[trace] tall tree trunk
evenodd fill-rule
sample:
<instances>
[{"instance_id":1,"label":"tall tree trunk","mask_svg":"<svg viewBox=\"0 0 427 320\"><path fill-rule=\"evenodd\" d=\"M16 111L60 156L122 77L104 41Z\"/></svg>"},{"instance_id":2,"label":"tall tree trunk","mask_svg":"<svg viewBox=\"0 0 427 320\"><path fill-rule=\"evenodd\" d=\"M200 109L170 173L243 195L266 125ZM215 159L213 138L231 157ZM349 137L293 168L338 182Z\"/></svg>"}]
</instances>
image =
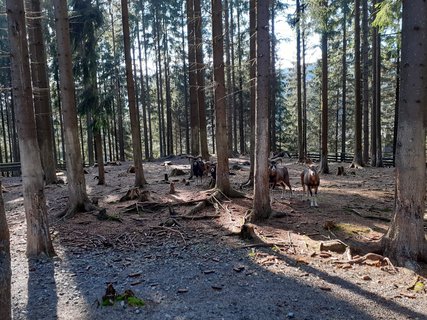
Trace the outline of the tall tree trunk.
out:
<instances>
[{"instance_id":1,"label":"tall tree trunk","mask_svg":"<svg viewBox=\"0 0 427 320\"><path fill-rule=\"evenodd\" d=\"M67 179L69 192L68 209L59 216L68 218L72 217L77 211L84 210L88 211L94 209L90 203L86 191L86 185L83 170L82 156L80 152L80 144L78 134L78 127L77 114L75 106L75 89L73 77L72 56L70 44L68 12L66 2L62 0L53 0L55 15L57 43L59 53L58 58L60 86L60 95L62 103L62 113L64 128L65 155L65 159L67 170Z\"/></svg>"},{"instance_id":2,"label":"tall tree trunk","mask_svg":"<svg viewBox=\"0 0 427 320\"><path fill-rule=\"evenodd\" d=\"M167 34L167 28L168 27L164 26L164 30L165 34L164 39L164 46L163 44L164 49L165 79L166 101L166 144L167 148L166 149L167 155L173 155L173 130L172 113L171 90L170 81L169 58Z\"/></svg>"},{"instance_id":3,"label":"tall tree trunk","mask_svg":"<svg viewBox=\"0 0 427 320\"><path fill-rule=\"evenodd\" d=\"M3 199L1 191L0 194L0 312L3 320L12 320L11 305L11 268L10 245L10 235L6 218ZM0 190L2 189L1 180L0 181Z\"/></svg>"},{"instance_id":4,"label":"tall tree trunk","mask_svg":"<svg viewBox=\"0 0 427 320\"><path fill-rule=\"evenodd\" d=\"M372 97L371 120L371 141L370 146L371 166L377 166L377 151L376 153L377 145L377 140L376 136L377 132L376 125L377 125L376 116L376 112L377 98L375 81L377 80L376 71L377 73L377 68L375 67L377 64L377 41L378 28L373 26L372 31L372 91ZM373 0L372 6L373 18L374 20L376 16L376 7L377 1Z\"/></svg>"},{"instance_id":5,"label":"tall tree trunk","mask_svg":"<svg viewBox=\"0 0 427 320\"><path fill-rule=\"evenodd\" d=\"M368 0L362 0L362 58L363 72L362 76L363 94L363 133L364 131L363 140L363 163L369 163L369 44L368 40L369 36L368 13Z\"/></svg>"},{"instance_id":6,"label":"tall tree trunk","mask_svg":"<svg viewBox=\"0 0 427 320\"><path fill-rule=\"evenodd\" d=\"M40 0L26 0L26 5L27 17L30 58L34 97L34 104L36 120L37 136L37 140L39 145L44 176L46 184L50 184L57 181L56 172L56 163L54 155L54 149L52 113L50 102L50 96L49 83L47 73L47 60L42 28L41 21L42 9L41 11Z\"/></svg>"},{"instance_id":7,"label":"tall tree trunk","mask_svg":"<svg viewBox=\"0 0 427 320\"><path fill-rule=\"evenodd\" d=\"M153 155L153 143L152 139L153 133L152 134L151 115L151 99L149 85L148 67L147 36L145 31L146 29L146 20L144 17L142 24L142 25L144 45L145 75L146 73L145 80L145 87L147 91L146 100L147 115L148 127L148 139L147 143L149 144L149 154L148 159L152 157Z\"/></svg>"},{"instance_id":8,"label":"tall tree trunk","mask_svg":"<svg viewBox=\"0 0 427 320\"><path fill-rule=\"evenodd\" d=\"M328 125L329 127L328 118L328 35L326 30L323 30L321 38L322 56L322 107L321 130L321 157L320 172L327 174L329 173L328 158ZM327 6L327 1L324 1L325 11Z\"/></svg>"},{"instance_id":9,"label":"tall tree trunk","mask_svg":"<svg viewBox=\"0 0 427 320\"><path fill-rule=\"evenodd\" d=\"M195 33L196 68L197 72L197 97L199 114L200 144L200 150L201 154L204 159L209 159L209 155L207 143L206 113L205 96L205 82L204 78L205 72L205 66L203 61L203 57L202 26L202 20L200 0L194 0Z\"/></svg>"},{"instance_id":10,"label":"tall tree trunk","mask_svg":"<svg viewBox=\"0 0 427 320\"><path fill-rule=\"evenodd\" d=\"M137 19L137 37L138 51L139 65L139 69L141 88L141 93L140 91L141 99L142 112L143 128L144 144L145 158L148 159L149 157L149 145L148 136L147 115L147 100L146 96L148 92L148 88L145 88L144 81L144 75L142 69L143 64L142 59L142 48L140 36L140 32L139 25ZM141 9L142 10L141 15L143 18L144 14L144 8L143 3L144 2L140 1Z\"/></svg>"},{"instance_id":11,"label":"tall tree trunk","mask_svg":"<svg viewBox=\"0 0 427 320\"><path fill-rule=\"evenodd\" d=\"M185 31L184 33L185 26L184 17L185 11L183 8L181 15L182 28L181 29L181 37L182 53L183 75L183 81L184 99L183 103L184 107L185 131L185 153L190 155L190 141L189 120L189 103L188 80L187 76L188 72L188 68L186 63L185 40Z\"/></svg>"},{"instance_id":12,"label":"tall tree trunk","mask_svg":"<svg viewBox=\"0 0 427 320\"><path fill-rule=\"evenodd\" d=\"M341 137L341 161L344 162L346 157L346 142L347 120L347 61L347 20L348 4L344 2L343 15L343 42L342 65L342 114Z\"/></svg>"},{"instance_id":13,"label":"tall tree trunk","mask_svg":"<svg viewBox=\"0 0 427 320\"><path fill-rule=\"evenodd\" d=\"M187 34L188 40L189 80L190 112L191 143L191 153L196 156L200 153L199 134L199 111L197 101L197 67L196 63L195 42L195 27L194 4L194 0L187 0Z\"/></svg>"},{"instance_id":14,"label":"tall tree trunk","mask_svg":"<svg viewBox=\"0 0 427 320\"><path fill-rule=\"evenodd\" d=\"M252 221L263 220L269 217L271 213L270 196L266 190L269 190L268 164L269 148L269 116L268 107L269 99L268 95L269 91L269 79L270 71L269 64L270 60L269 21L269 16L270 0L256 1L256 26L257 34L256 38L257 48L256 52L257 60L256 104L255 115L255 130L256 134L255 147L254 195L253 210L250 219Z\"/></svg>"},{"instance_id":15,"label":"tall tree trunk","mask_svg":"<svg viewBox=\"0 0 427 320\"><path fill-rule=\"evenodd\" d=\"M117 137L119 155L118 159L121 161L125 161L125 146L124 137L123 114L123 105L121 99L121 88L120 84L119 63L117 59L115 30L114 23L115 19L113 13L112 2L110 2L109 11L111 23L112 40L113 48L113 55L115 63L114 66L115 86L115 90L117 102L117 133L116 137Z\"/></svg>"},{"instance_id":16,"label":"tall tree trunk","mask_svg":"<svg viewBox=\"0 0 427 320\"><path fill-rule=\"evenodd\" d=\"M354 65L355 71L354 70L355 78L355 130L354 153L354 158L352 163L352 167L363 167L362 142L362 115L361 92L361 74L360 51L360 0L355 0L355 8L354 12L355 17L354 21L355 25L355 61Z\"/></svg>"},{"instance_id":17,"label":"tall tree trunk","mask_svg":"<svg viewBox=\"0 0 427 320\"><path fill-rule=\"evenodd\" d=\"M226 116L228 135L227 133L228 141L228 153L231 157L233 153L232 146L233 148L233 109L233 101L232 94L233 96L231 69L231 54L230 49L231 45L230 35L231 31L230 24L230 7L229 0L224 0L224 8L225 44L225 55L226 59L225 63L226 69L226 75L227 83L226 89L227 105Z\"/></svg>"},{"instance_id":18,"label":"tall tree trunk","mask_svg":"<svg viewBox=\"0 0 427 320\"><path fill-rule=\"evenodd\" d=\"M304 152L303 137L303 123L302 100L301 75L301 11L300 0L296 0L296 33L297 49L296 64L297 72L296 70L297 76L297 101L298 123L298 154L299 162L303 162L305 156Z\"/></svg>"},{"instance_id":19,"label":"tall tree trunk","mask_svg":"<svg viewBox=\"0 0 427 320\"><path fill-rule=\"evenodd\" d=\"M130 45L128 4L127 0L121 0L123 33L125 58L126 73L128 97L129 111L130 112L131 128L134 164L135 170L135 186L139 187L143 187L146 183L143 170L142 159L141 139L140 130L138 119L138 113L135 100L135 90L133 78L131 58L130 52L131 48Z\"/></svg>"},{"instance_id":20,"label":"tall tree trunk","mask_svg":"<svg viewBox=\"0 0 427 320\"><path fill-rule=\"evenodd\" d=\"M16 124L18 136L21 164L24 204L26 216L27 228L27 256L37 256L43 253L49 256L55 255L50 236L45 195L44 194L43 172L37 138L35 116L34 112L33 97L29 59L23 0L6 0L6 6L10 46L12 86L13 99L16 117Z\"/></svg>"},{"instance_id":21,"label":"tall tree trunk","mask_svg":"<svg viewBox=\"0 0 427 320\"><path fill-rule=\"evenodd\" d=\"M249 31L250 44L249 57L249 72L250 78L249 82L250 92L250 169L248 181L245 184L249 186L253 186L254 182L255 160L255 120L256 98L256 62L257 64L256 55L256 0L250 0L249 5L249 24L250 22Z\"/></svg>"},{"instance_id":22,"label":"tall tree trunk","mask_svg":"<svg viewBox=\"0 0 427 320\"><path fill-rule=\"evenodd\" d=\"M238 112L236 98L236 67L235 63L234 34L234 29L235 27L233 21L234 21L233 12L234 12L233 5L233 1L230 1L230 36L231 40L230 44L231 60L231 73L232 79L231 84L232 96L231 94L233 107L232 108L233 114L232 118L233 118L232 132L233 142L233 148L232 146L233 153L237 153L237 141L238 137L237 132L237 124Z\"/></svg>"},{"instance_id":23,"label":"tall tree trunk","mask_svg":"<svg viewBox=\"0 0 427 320\"><path fill-rule=\"evenodd\" d=\"M276 53L275 25L275 0L270 0L271 6L271 32L270 36L271 40L271 59L270 70L271 74L270 79L271 79L270 84L269 106L270 118L270 135L268 151L277 151L277 142L276 123L275 119L276 115L276 103L277 81L277 76L275 67Z\"/></svg>"},{"instance_id":24,"label":"tall tree trunk","mask_svg":"<svg viewBox=\"0 0 427 320\"><path fill-rule=\"evenodd\" d=\"M160 157L165 157L165 151L164 138L165 134L164 125L164 111L163 89L162 66L162 61L160 40L161 34L161 30L159 18L159 11L158 6L156 6L153 24L155 25L153 26L155 42L156 49L155 47L156 57L156 74L157 98L158 120L159 143L160 149Z\"/></svg>"},{"instance_id":25,"label":"tall tree trunk","mask_svg":"<svg viewBox=\"0 0 427 320\"><path fill-rule=\"evenodd\" d=\"M244 112L243 89L243 79L242 58L243 54L242 50L241 31L240 23L241 19L241 8L238 4L237 9L237 26L238 40L237 45L238 49L238 62L239 84L239 91L238 89L239 95L239 138L240 146L239 144L240 154L246 154L245 139L245 133L244 126L245 128Z\"/></svg>"},{"instance_id":26,"label":"tall tree trunk","mask_svg":"<svg viewBox=\"0 0 427 320\"><path fill-rule=\"evenodd\" d=\"M212 0L212 29L213 51L214 85L214 92L216 127L216 140L217 162L217 168L216 187L225 194L228 195L231 189L229 179L227 127L226 120L226 100L224 66L223 29L222 22L222 5L221 0Z\"/></svg>"},{"instance_id":27,"label":"tall tree trunk","mask_svg":"<svg viewBox=\"0 0 427 320\"><path fill-rule=\"evenodd\" d=\"M425 49L427 44L427 2L422 0L413 0L411 1L403 1L402 30L402 48L401 91L399 103L399 121L397 135L396 164L396 190L394 216L388 231L383 239L383 243L386 255L396 260L399 265L412 269L418 269L419 267L416 262L422 260L427 261L427 245L425 237L423 218L425 213L426 175L425 165L426 161L425 148L426 139L424 119L426 115L427 95L427 82L425 78L427 71L427 53Z\"/></svg>"},{"instance_id":28,"label":"tall tree trunk","mask_svg":"<svg viewBox=\"0 0 427 320\"><path fill-rule=\"evenodd\" d=\"M375 58L376 63L374 66L376 69L376 79L374 80L374 84L376 88L375 91L376 98L375 111L375 115L376 127L375 125L376 133L376 154L377 152L376 161L376 167L383 167L382 150L381 125L381 37L378 31L376 35L377 48L376 52L376 60Z\"/></svg>"},{"instance_id":29,"label":"tall tree trunk","mask_svg":"<svg viewBox=\"0 0 427 320\"><path fill-rule=\"evenodd\" d=\"M306 35L305 37L305 32L303 29L302 38L302 70L303 92L302 118L302 140L304 157L308 156L307 155L307 89L306 70L305 51L306 53L305 46L305 41ZM305 29L305 24L304 27Z\"/></svg>"}]
</instances>

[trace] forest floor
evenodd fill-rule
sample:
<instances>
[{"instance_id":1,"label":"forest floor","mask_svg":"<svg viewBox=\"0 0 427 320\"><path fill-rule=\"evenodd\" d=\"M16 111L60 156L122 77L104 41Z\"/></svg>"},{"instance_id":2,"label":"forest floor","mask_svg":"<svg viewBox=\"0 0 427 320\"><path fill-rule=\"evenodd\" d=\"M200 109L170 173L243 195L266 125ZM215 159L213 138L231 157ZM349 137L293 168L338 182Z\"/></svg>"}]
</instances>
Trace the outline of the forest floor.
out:
<instances>
[{"instance_id":1,"label":"forest floor","mask_svg":"<svg viewBox=\"0 0 427 320\"><path fill-rule=\"evenodd\" d=\"M262 243L240 239L239 234L245 216L252 205L252 189L242 189L247 197L239 199L224 199L206 207L189 219L188 214L198 201L210 196L208 177L199 186L194 179L188 182L190 167L186 157L174 157L166 167L164 161L144 162L149 203L136 200L118 201L133 187L134 175L126 171L132 163L106 166L106 186L97 185L97 168L87 168L86 180L88 193L91 199L120 221L98 219L97 212L79 214L67 221L58 220L54 217L67 206L67 184L48 185L46 191L52 238L57 256L51 259L26 260L26 227L20 178L1 178L6 190L3 194L11 237L12 271L12 297L13 319L70 319L74 320L105 319L375 319L427 319L426 266L417 274L405 268L396 268L373 255L365 256L386 231L393 209L394 185L394 168L383 168L345 169L346 176L336 176L338 163L330 163L331 175L322 175L317 208L311 208L303 195L299 177L303 166L290 159L283 163L288 167L294 192L292 198L288 190L283 197L280 188L270 191L273 210L282 214L258 225L254 228ZM230 158L230 181L236 189L247 180L249 171L247 158ZM132 306L132 299L117 301L111 306L104 306L102 301L110 282L118 294L134 295L144 301L144 306ZM186 174L174 177L170 176L172 169L181 169ZM170 181L175 183L175 193L170 193ZM66 181L63 171L57 175ZM169 174L169 182L165 181L165 173ZM369 258L358 260L356 255Z\"/></svg>"}]
</instances>

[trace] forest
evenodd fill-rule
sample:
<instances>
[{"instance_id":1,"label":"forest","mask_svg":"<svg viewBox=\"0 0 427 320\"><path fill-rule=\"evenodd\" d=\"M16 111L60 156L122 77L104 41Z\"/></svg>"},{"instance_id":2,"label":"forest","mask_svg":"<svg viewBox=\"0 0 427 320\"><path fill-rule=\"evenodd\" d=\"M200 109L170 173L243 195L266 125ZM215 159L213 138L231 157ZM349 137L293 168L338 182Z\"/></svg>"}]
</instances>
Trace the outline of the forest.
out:
<instances>
[{"instance_id":1,"label":"forest","mask_svg":"<svg viewBox=\"0 0 427 320\"><path fill-rule=\"evenodd\" d=\"M350 311L360 318L375 319L381 314L393 318L427 317L427 254L425 206L427 67L427 3L422 0L336 0L210 0L163 1L145 0L0 0L0 79L0 186L0 319L32 319L49 315L47 319L77 319L146 317L156 319L236 318L238 314L249 319L326 318L344 319ZM193 267L177 262L173 257L206 265L202 245L220 264L235 247L236 255L231 257L234 273L262 274L271 286L255 281L256 291L269 291L277 309L274 314L267 301L252 311L252 295L228 308L226 302L237 298L245 280L232 278L221 266L205 267L201 274L224 275L209 285L216 292L227 292L226 284L236 281L230 297L214 297L219 310L198 299L200 286L191 291L183 279L195 279ZM296 290L301 300L312 294L314 302L306 309L275 300L283 293L282 282ZM405 302L390 299L374 285L362 289L350 272L363 280L383 279L396 285L391 291ZM67 304L74 299L65 288L70 281L65 261L76 270L87 268L74 287L86 303ZM136 295L150 295L143 287L145 280L119 283L116 271L138 280L144 272L163 289L142 300ZM304 292L294 277L301 271L313 278L317 269L324 276L311 281L318 290ZM52 280L41 285L49 294L39 298L32 284L41 283L47 271ZM176 279L168 264L183 272L182 281L171 289L167 284ZM324 294L332 306L315 315ZM171 299L171 291L180 298L166 307L159 296ZM372 302L368 295L373 294L380 309L361 307ZM97 310L120 301L124 309ZM105 256L106 272L97 262L97 254ZM97 299L98 309L87 305L89 299ZM143 259L144 271L133 269ZM336 300L331 290L346 297ZM40 308L36 299L46 299L46 303ZM113 286L126 292L119 296ZM154 271L161 269L164 279ZM342 280L333 281L333 273Z\"/></svg>"}]
</instances>

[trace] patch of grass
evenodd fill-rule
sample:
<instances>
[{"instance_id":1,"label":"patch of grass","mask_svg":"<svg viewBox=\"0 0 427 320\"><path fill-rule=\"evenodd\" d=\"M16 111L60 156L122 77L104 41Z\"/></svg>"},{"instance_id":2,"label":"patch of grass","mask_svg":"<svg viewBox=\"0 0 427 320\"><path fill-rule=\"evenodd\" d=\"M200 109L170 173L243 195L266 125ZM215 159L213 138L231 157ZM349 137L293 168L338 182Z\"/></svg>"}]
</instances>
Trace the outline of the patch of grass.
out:
<instances>
[{"instance_id":1,"label":"patch of grass","mask_svg":"<svg viewBox=\"0 0 427 320\"><path fill-rule=\"evenodd\" d=\"M256 252L254 248L251 248L251 249L248 254L249 257L254 258L256 256Z\"/></svg>"},{"instance_id":2,"label":"patch of grass","mask_svg":"<svg viewBox=\"0 0 427 320\"><path fill-rule=\"evenodd\" d=\"M372 231L370 228L358 225L347 223L338 223L337 225L336 223L335 229L343 232L349 234L366 234L371 232Z\"/></svg>"}]
</instances>

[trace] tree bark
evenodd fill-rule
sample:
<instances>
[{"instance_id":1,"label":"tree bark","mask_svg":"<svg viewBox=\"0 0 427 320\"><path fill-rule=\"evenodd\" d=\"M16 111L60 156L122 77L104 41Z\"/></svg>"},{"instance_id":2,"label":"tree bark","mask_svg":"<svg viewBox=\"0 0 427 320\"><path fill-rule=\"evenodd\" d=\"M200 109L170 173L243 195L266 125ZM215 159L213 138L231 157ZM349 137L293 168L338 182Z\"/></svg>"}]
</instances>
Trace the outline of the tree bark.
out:
<instances>
[{"instance_id":1,"label":"tree bark","mask_svg":"<svg viewBox=\"0 0 427 320\"><path fill-rule=\"evenodd\" d=\"M322 56L322 107L321 130L321 155L320 172L327 174L329 173L328 158L328 98L328 37L327 30L323 30L321 38ZM328 9L327 8L327 0L323 1L324 10ZM326 25L327 19L327 15L324 18L324 24Z\"/></svg>"},{"instance_id":2,"label":"tree bark","mask_svg":"<svg viewBox=\"0 0 427 320\"><path fill-rule=\"evenodd\" d=\"M189 65L188 69L189 73L189 92L190 114L190 121L191 143L191 152L195 157L200 153L199 138L199 111L197 101L197 70L196 65L195 42L195 28L194 5L194 0L187 0L187 27L188 49L188 55Z\"/></svg>"},{"instance_id":3,"label":"tree bark","mask_svg":"<svg viewBox=\"0 0 427 320\"><path fill-rule=\"evenodd\" d=\"M126 75L127 82L128 100L131 124L132 141L135 172L135 181L134 185L137 187L143 187L146 183L143 170L142 159L141 137L138 119L139 119L135 98L135 89L133 77L130 50L129 18L128 5L127 0L121 0L124 44Z\"/></svg>"},{"instance_id":4,"label":"tree bark","mask_svg":"<svg viewBox=\"0 0 427 320\"><path fill-rule=\"evenodd\" d=\"M36 126L33 102L33 97L26 30L25 25L24 7L23 0L8 0L6 3L11 59L11 67L13 102L14 104L21 162L23 192L27 226L27 256L37 256L43 253L49 256L55 255L50 236L43 179L43 172L37 140Z\"/></svg>"},{"instance_id":5,"label":"tree bark","mask_svg":"<svg viewBox=\"0 0 427 320\"><path fill-rule=\"evenodd\" d=\"M205 68L203 56L202 27L202 18L200 0L193 0L194 2L195 33L195 46L197 78L197 97L199 114L199 119L200 151L203 158L207 160L209 159L209 155L207 141L206 111L205 98Z\"/></svg>"},{"instance_id":6,"label":"tree bark","mask_svg":"<svg viewBox=\"0 0 427 320\"><path fill-rule=\"evenodd\" d=\"M249 0L249 22L250 42L249 65L249 72L250 78L249 82L250 86L250 170L248 180L246 184L252 186L254 183L255 155L255 119L256 97L256 33L256 0Z\"/></svg>"},{"instance_id":7,"label":"tree bark","mask_svg":"<svg viewBox=\"0 0 427 320\"><path fill-rule=\"evenodd\" d=\"M303 162L305 156L304 152L303 135L303 122L302 99L301 73L301 11L300 0L296 0L296 35L297 55L296 59L297 77L297 100L298 122L298 154L299 162Z\"/></svg>"},{"instance_id":8,"label":"tree bark","mask_svg":"<svg viewBox=\"0 0 427 320\"><path fill-rule=\"evenodd\" d=\"M269 80L270 70L269 66L270 58L269 23L269 16L270 0L258 0L256 3L256 16L257 48L256 52L257 56L257 69L255 123L255 129L256 135L255 148L254 193L253 210L249 220L254 221L268 219L271 213L270 196L266 190L269 190L268 164L269 147L269 114L268 110L269 96Z\"/></svg>"},{"instance_id":9,"label":"tree bark","mask_svg":"<svg viewBox=\"0 0 427 320\"><path fill-rule=\"evenodd\" d=\"M4 203L1 190L0 193L0 314L2 315L2 319L7 320L12 319L11 308L11 268L10 245L10 236L4 208ZM0 181L0 190L2 189L1 180Z\"/></svg>"},{"instance_id":10,"label":"tree bark","mask_svg":"<svg viewBox=\"0 0 427 320\"><path fill-rule=\"evenodd\" d=\"M368 40L369 36L368 11L368 0L362 0L362 60L363 72L362 76L363 98L363 133L364 131L363 140L363 163L365 164L369 163L369 44Z\"/></svg>"},{"instance_id":11,"label":"tree bark","mask_svg":"<svg viewBox=\"0 0 427 320\"><path fill-rule=\"evenodd\" d=\"M378 28L373 26L372 31L372 91L372 97L371 118L371 122L370 120L371 125L370 148L371 166L377 166L377 151L376 153L377 145L377 140L376 136L377 132L376 125L377 125L376 116L376 109L375 107L377 103L376 85L374 83L378 77L376 76L377 68L375 67L377 64L377 40ZM377 18L376 17L376 11L375 7L378 1L374 0L373 1L372 5L373 19Z\"/></svg>"},{"instance_id":12,"label":"tree bark","mask_svg":"<svg viewBox=\"0 0 427 320\"><path fill-rule=\"evenodd\" d=\"M397 135L396 162L396 187L394 216L388 231L383 239L385 255L395 259L399 265L414 269L418 269L417 261L423 260L427 262L427 248L423 223L425 210L426 178L425 132L424 119L426 115L427 93L427 83L424 78L427 73L427 53L425 49L427 44L427 2L420 0L403 1L402 22L401 91L399 103L399 121Z\"/></svg>"},{"instance_id":13,"label":"tree bark","mask_svg":"<svg viewBox=\"0 0 427 320\"><path fill-rule=\"evenodd\" d=\"M228 143L226 117L226 109L227 111L226 102L225 78L224 69L224 49L222 15L222 4L221 0L212 0L212 29L213 51L214 85L215 116L216 120L216 138L217 160L216 183L216 188L226 195L232 197L237 195L237 192L232 190L229 179Z\"/></svg>"},{"instance_id":14,"label":"tree bark","mask_svg":"<svg viewBox=\"0 0 427 320\"><path fill-rule=\"evenodd\" d=\"M27 24L30 57L31 61L31 67L36 125L37 133L37 140L39 145L42 165L44 173L45 183L50 184L57 181L56 172L56 164L54 150L52 111L50 101L50 94L48 77L47 72L47 62L46 51L43 36L43 32L41 22L42 12L40 4L40 0L26 0Z\"/></svg>"},{"instance_id":15,"label":"tree bark","mask_svg":"<svg viewBox=\"0 0 427 320\"><path fill-rule=\"evenodd\" d=\"M90 210L93 208L90 204L86 191L86 184L83 169L82 156L80 152L80 144L78 134L78 127L77 114L75 106L75 88L73 74L72 57L69 32L69 22L66 2L62 0L53 0L55 15L58 52L58 58L60 86L60 94L62 105L62 114L64 127L65 159L67 170L67 178L69 193L68 207L67 211L60 215L66 218L72 217L77 211Z\"/></svg>"},{"instance_id":16,"label":"tree bark","mask_svg":"<svg viewBox=\"0 0 427 320\"><path fill-rule=\"evenodd\" d=\"M355 49L355 61L354 65L355 71L354 70L355 78L355 129L354 154L354 158L352 164L353 167L363 167L362 140L362 115L361 92L361 74L360 51L360 0L355 0L354 20L355 28L355 45L354 43Z\"/></svg>"}]
</instances>

